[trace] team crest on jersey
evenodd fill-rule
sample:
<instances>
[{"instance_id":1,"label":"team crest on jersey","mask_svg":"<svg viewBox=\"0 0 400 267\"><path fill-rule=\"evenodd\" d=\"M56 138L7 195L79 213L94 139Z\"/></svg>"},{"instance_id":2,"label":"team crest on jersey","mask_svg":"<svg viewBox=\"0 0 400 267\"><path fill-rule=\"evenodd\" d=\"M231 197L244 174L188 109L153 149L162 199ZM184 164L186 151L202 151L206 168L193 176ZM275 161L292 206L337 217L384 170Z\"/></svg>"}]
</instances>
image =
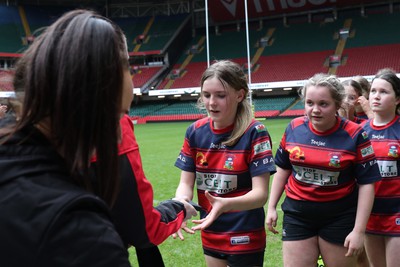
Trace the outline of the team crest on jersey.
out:
<instances>
[{"instance_id":1,"label":"team crest on jersey","mask_svg":"<svg viewBox=\"0 0 400 267\"><path fill-rule=\"evenodd\" d=\"M335 153L329 153L330 157L331 157L329 162L329 166L337 168L340 168L341 167L340 162L341 154Z\"/></svg>"},{"instance_id":2,"label":"team crest on jersey","mask_svg":"<svg viewBox=\"0 0 400 267\"><path fill-rule=\"evenodd\" d=\"M234 160L235 156L233 155L226 155L226 157L224 165L224 167L222 168L230 170L234 170Z\"/></svg>"},{"instance_id":3,"label":"team crest on jersey","mask_svg":"<svg viewBox=\"0 0 400 267\"><path fill-rule=\"evenodd\" d=\"M257 131L257 132L261 132L266 131L265 125L261 124L257 125L255 127Z\"/></svg>"},{"instance_id":4,"label":"team crest on jersey","mask_svg":"<svg viewBox=\"0 0 400 267\"><path fill-rule=\"evenodd\" d=\"M369 138L368 137L368 135L366 131L362 132L362 137L365 139Z\"/></svg>"},{"instance_id":5,"label":"team crest on jersey","mask_svg":"<svg viewBox=\"0 0 400 267\"><path fill-rule=\"evenodd\" d=\"M304 161L305 159L304 151L301 150L299 146L296 146L291 149L288 149L290 156L289 156L291 160L296 161Z\"/></svg>"},{"instance_id":6,"label":"team crest on jersey","mask_svg":"<svg viewBox=\"0 0 400 267\"><path fill-rule=\"evenodd\" d=\"M206 167L208 166L208 163L206 158L204 154L200 152L197 152L196 157L196 164L197 166Z\"/></svg>"},{"instance_id":7,"label":"team crest on jersey","mask_svg":"<svg viewBox=\"0 0 400 267\"><path fill-rule=\"evenodd\" d=\"M389 143L388 145L389 147L388 156L396 158L400 157L399 156L399 145L396 143Z\"/></svg>"}]
</instances>

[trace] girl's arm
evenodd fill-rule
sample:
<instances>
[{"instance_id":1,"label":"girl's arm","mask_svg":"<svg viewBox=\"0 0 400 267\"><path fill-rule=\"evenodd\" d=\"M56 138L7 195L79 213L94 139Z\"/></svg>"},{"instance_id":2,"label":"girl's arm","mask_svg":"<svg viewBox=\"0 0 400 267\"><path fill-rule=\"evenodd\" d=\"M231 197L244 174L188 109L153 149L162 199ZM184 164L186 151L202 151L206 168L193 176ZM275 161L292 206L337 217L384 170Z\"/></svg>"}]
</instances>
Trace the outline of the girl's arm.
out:
<instances>
[{"instance_id":1,"label":"girl's arm","mask_svg":"<svg viewBox=\"0 0 400 267\"><path fill-rule=\"evenodd\" d=\"M359 185L359 193L358 198L357 211L355 225L352 232L347 236L345 241L344 246L348 248L346 256L351 256L360 254L363 248L365 232L366 226L371 212L374 199L374 183L370 184L365 184Z\"/></svg>"},{"instance_id":2,"label":"girl's arm","mask_svg":"<svg viewBox=\"0 0 400 267\"><path fill-rule=\"evenodd\" d=\"M266 219L266 222L268 230L275 234L279 233L275 228L277 224L278 216L276 210L277 205L281 197L288 178L292 171L288 169L283 169L277 166L277 171L274 175L271 188Z\"/></svg>"}]
</instances>

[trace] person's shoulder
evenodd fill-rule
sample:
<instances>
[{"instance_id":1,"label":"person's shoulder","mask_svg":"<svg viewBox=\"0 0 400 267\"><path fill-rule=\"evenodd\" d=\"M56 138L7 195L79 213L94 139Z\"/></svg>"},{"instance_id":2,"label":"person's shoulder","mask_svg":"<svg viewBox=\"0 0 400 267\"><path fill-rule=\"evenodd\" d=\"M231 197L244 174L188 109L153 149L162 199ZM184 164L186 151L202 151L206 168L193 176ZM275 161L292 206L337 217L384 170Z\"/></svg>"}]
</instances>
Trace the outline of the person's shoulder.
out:
<instances>
[{"instance_id":1,"label":"person's shoulder","mask_svg":"<svg viewBox=\"0 0 400 267\"><path fill-rule=\"evenodd\" d=\"M268 133L267 129L264 123L255 119L252 119L252 120L247 128L246 132L250 132L261 133Z\"/></svg>"},{"instance_id":2,"label":"person's shoulder","mask_svg":"<svg viewBox=\"0 0 400 267\"><path fill-rule=\"evenodd\" d=\"M287 127L287 128L292 130L302 125L304 125L308 123L308 118L305 116L300 116L302 117L297 117L291 120Z\"/></svg>"},{"instance_id":3,"label":"person's shoulder","mask_svg":"<svg viewBox=\"0 0 400 267\"><path fill-rule=\"evenodd\" d=\"M208 124L210 122L210 118L209 117L205 117L205 118L200 119L194 122L192 125L195 129L197 129L203 126Z\"/></svg>"},{"instance_id":4,"label":"person's shoulder","mask_svg":"<svg viewBox=\"0 0 400 267\"><path fill-rule=\"evenodd\" d=\"M355 136L361 132L363 132L365 131L362 125L344 118L340 118L341 120L341 128L345 131L351 136Z\"/></svg>"}]
</instances>

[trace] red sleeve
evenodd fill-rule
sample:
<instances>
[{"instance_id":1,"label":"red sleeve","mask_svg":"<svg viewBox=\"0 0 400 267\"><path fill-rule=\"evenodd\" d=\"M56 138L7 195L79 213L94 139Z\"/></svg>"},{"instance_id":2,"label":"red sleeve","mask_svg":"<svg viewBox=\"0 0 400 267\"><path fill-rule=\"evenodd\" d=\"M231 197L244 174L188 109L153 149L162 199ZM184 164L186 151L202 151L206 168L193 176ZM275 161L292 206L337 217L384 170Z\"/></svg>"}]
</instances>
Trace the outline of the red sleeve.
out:
<instances>
[{"instance_id":1,"label":"red sleeve","mask_svg":"<svg viewBox=\"0 0 400 267\"><path fill-rule=\"evenodd\" d=\"M117 200L112 210L113 215L116 227L125 243L140 247L144 247L150 244L158 245L163 242L166 238L179 229L185 217L184 206L180 202L172 201L163 202L157 209L153 207L153 192L151 184L146 178L143 169L138 146L133 133L133 125L129 118L123 118L121 121L121 127L123 135L122 141L120 145L120 160L121 190Z\"/></svg>"}]
</instances>

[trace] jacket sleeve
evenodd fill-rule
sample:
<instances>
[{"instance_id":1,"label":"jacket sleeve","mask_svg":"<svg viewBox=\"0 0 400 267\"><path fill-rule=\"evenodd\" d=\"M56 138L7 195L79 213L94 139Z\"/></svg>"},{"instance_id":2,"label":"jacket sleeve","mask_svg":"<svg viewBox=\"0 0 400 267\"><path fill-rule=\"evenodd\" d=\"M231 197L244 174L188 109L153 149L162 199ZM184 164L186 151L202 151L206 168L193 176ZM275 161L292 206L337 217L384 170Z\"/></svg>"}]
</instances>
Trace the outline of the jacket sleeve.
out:
<instances>
[{"instance_id":1,"label":"jacket sleeve","mask_svg":"<svg viewBox=\"0 0 400 267\"><path fill-rule=\"evenodd\" d=\"M117 230L120 234L125 244L143 248L162 243L168 237L179 229L185 217L185 212L184 205L179 202L171 200L162 202L157 208L153 207L153 192L151 184L144 175L138 150L134 150L119 156L120 163L121 189L115 204L112 210L112 214Z\"/></svg>"},{"instance_id":2,"label":"jacket sleeve","mask_svg":"<svg viewBox=\"0 0 400 267\"><path fill-rule=\"evenodd\" d=\"M105 203L101 203L93 197L84 197L70 202L53 220L44 236L38 251L36 262L32 262L32 266L58 266L56 267L77 266L106 267L110 266L123 267L127 267L131 266L128 259L128 253L115 228L110 219Z\"/></svg>"},{"instance_id":3,"label":"jacket sleeve","mask_svg":"<svg viewBox=\"0 0 400 267\"><path fill-rule=\"evenodd\" d=\"M136 247L143 248L160 244L173 233L179 229L185 217L185 212L184 205L179 202L170 200L162 202L157 208L153 207L153 190L151 184L146 178L143 169L138 146L133 131L133 125L129 118L124 117L121 121L122 139L119 148L119 158L121 182L121 189L115 204L112 210L112 215L117 229L126 245L132 245Z\"/></svg>"}]
</instances>

